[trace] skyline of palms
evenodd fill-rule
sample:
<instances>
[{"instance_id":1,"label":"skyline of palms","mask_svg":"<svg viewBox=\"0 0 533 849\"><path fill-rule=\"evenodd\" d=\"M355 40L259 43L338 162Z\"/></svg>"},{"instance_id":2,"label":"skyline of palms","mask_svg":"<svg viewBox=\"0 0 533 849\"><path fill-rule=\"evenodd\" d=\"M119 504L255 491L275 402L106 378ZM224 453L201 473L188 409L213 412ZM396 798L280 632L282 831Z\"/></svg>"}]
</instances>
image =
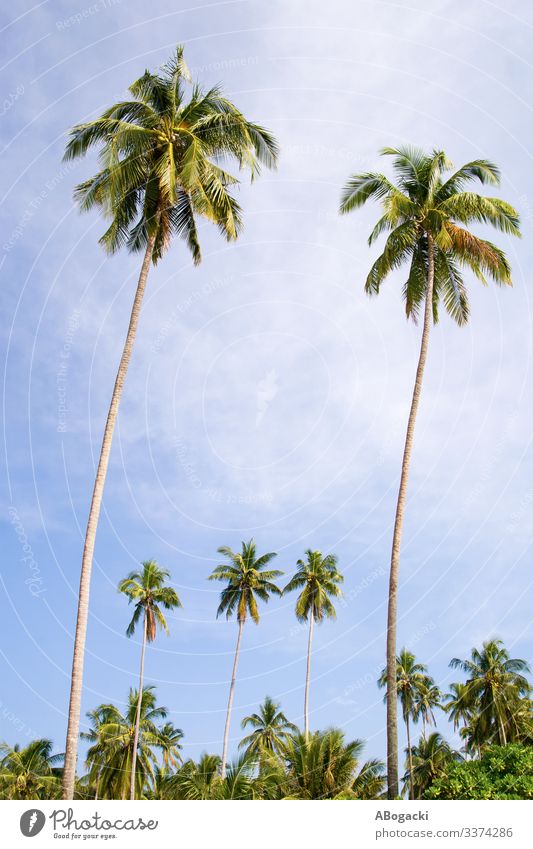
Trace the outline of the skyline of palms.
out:
<instances>
[{"instance_id":1,"label":"skyline of palms","mask_svg":"<svg viewBox=\"0 0 533 849\"><path fill-rule=\"evenodd\" d=\"M442 150L434 150L428 154L415 146L384 147L380 154L393 157L394 183L381 173L356 173L346 183L341 197L340 214L347 214L361 207L369 200L381 201L383 213L368 238L369 247L384 233L388 233L384 249L372 266L364 285L368 295L378 295L386 277L408 262L409 271L402 293L407 318L416 321L423 309L423 323L418 361L406 429L391 548L387 618L387 766L389 799L397 798L399 790L398 767L398 735L396 678L398 585L403 524L415 427L428 351L431 326L437 322L440 302L458 326L466 324L469 317L468 295L462 272L465 268L485 284L490 277L496 284L511 285L511 268L503 251L460 225L480 224L492 226L504 234L520 236L518 212L501 198L483 196L463 190L470 181L477 180L482 184L500 185L500 172L495 164L483 158L468 162L452 174L453 164Z\"/></svg>"}]
</instances>

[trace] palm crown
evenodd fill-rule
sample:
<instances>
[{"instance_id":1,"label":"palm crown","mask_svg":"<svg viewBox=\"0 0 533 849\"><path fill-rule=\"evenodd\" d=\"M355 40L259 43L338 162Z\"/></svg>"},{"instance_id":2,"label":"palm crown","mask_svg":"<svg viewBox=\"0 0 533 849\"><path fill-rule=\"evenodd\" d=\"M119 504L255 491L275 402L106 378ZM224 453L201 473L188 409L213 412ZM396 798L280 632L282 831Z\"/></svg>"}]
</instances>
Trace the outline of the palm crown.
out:
<instances>
[{"instance_id":1,"label":"palm crown","mask_svg":"<svg viewBox=\"0 0 533 849\"><path fill-rule=\"evenodd\" d=\"M64 158L70 160L85 154L91 146L99 146L101 170L76 188L76 197L82 210L98 207L112 221L100 241L111 254L124 245L131 251L144 250L150 237L155 238L152 257L154 263L162 256L173 234L184 238L196 264L201 258L195 216L203 216L215 223L228 240L236 238L242 223L240 208L231 191L239 183L238 179L223 168L224 160L233 160L240 169L246 168L255 176L262 166L274 167L279 149L272 135L265 129L246 119L236 106L223 96L218 86L205 91L194 84L187 98L187 87L191 79L183 54L183 47L178 47L174 57L157 73L146 72L128 88L133 99L116 103L95 120L73 127Z\"/></svg>"},{"instance_id":2,"label":"palm crown","mask_svg":"<svg viewBox=\"0 0 533 849\"><path fill-rule=\"evenodd\" d=\"M281 591L273 581L284 573L278 570L266 570L265 567L277 556L274 552L267 553L259 557L256 556L256 546L253 539L247 543L242 542L241 553L234 553L230 547L225 546L219 547L218 552L226 557L230 563L217 566L209 577L209 580L227 581L227 585L221 593L217 616L226 613L226 618L230 619L236 610L238 622L244 622L249 614L255 623L259 622L259 614L257 604L257 599L267 602L272 594L281 595Z\"/></svg>"},{"instance_id":3,"label":"palm crown","mask_svg":"<svg viewBox=\"0 0 533 849\"><path fill-rule=\"evenodd\" d=\"M298 589L302 590L296 602L296 617L302 622L307 620L311 611L313 612L313 618L319 622L325 617L330 618L336 618L336 612L330 597L338 597L342 594L339 585L344 579L342 575L337 568L337 557L331 554L323 557L320 551L313 551L309 549L306 553L306 560L297 560L297 571L284 589L284 593Z\"/></svg>"},{"instance_id":4,"label":"palm crown","mask_svg":"<svg viewBox=\"0 0 533 849\"><path fill-rule=\"evenodd\" d=\"M494 639L483 643L481 650L473 647L470 659L453 658L450 663L451 668L459 668L467 674L467 682L458 689L460 698L450 699L449 710L456 723L461 715L475 714L475 723L468 728L465 737L471 732L473 736L471 742L475 744L477 740L495 737L502 746L513 736L517 719L522 722L522 712L516 712L523 698L529 699L531 692L531 685L523 673L528 673L530 669L526 661L518 658L512 658L500 639Z\"/></svg>"},{"instance_id":5,"label":"palm crown","mask_svg":"<svg viewBox=\"0 0 533 849\"><path fill-rule=\"evenodd\" d=\"M443 151L437 151L427 154L420 149L409 147L387 148L380 153L394 157L395 184L381 173L365 173L354 175L347 183L342 194L340 211L345 214L360 207L369 199L382 201L383 213L369 237L370 245L383 233L389 233L383 252L374 263L366 279L365 289L370 295L379 293L381 284L390 272L409 261L409 272L403 291L407 316L416 320L426 293L430 247L434 262L434 280L432 297L433 319L437 321L440 301L457 324L467 323L469 313L468 298L462 274L463 268L469 268L484 284L488 276L497 283L511 285L510 267L503 251L490 242L476 236L463 226L473 223L489 224L503 233L520 236L518 214L512 206L497 197L486 197L463 189L470 181L477 180L483 184L498 185L500 180L499 168L488 160L480 159L469 162L447 177L444 175L454 167Z\"/></svg>"},{"instance_id":6,"label":"palm crown","mask_svg":"<svg viewBox=\"0 0 533 849\"><path fill-rule=\"evenodd\" d=\"M133 571L123 580L119 584L118 589L128 597L130 603L135 602L135 610L126 632L128 636L132 636L141 616L145 611L146 619L146 637L148 642L152 642L155 638L158 624L168 634L167 623L161 608L168 610L183 606L175 590L170 587L164 586L164 582L171 575L168 571L160 568L153 559L142 563L143 571Z\"/></svg>"},{"instance_id":7,"label":"palm crown","mask_svg":"<svg viewBox=\"0 0 533 849\"><path fill-rule=\"evenodd\" d=\"M431 680L427 674L427 668L424 664L417 662L415 656L404 647L396 658L397 670L397 692L401 702L404 720L409 715L416 719L419 712L420 697L424 695ZM383 689L387 684L387 671L385 667L378 680L378 686Z\"/></svg>"},{"instance_id":8,"label":"palm crown","mask_svg":"<svg viewBox=\"0 0 533 849\"><path fill-rule=\"evenodd\" d=\"M248 754L269 752L280 753L291 732L296 734L298 730L294 724L288 721L286 716L280 709L280 705L267 696L259 709L259 713L254 713L244 718L240 726L244 729L250 727L254 730L240 742L239 748L245 748Z\"/></svg>"}]
</instances>

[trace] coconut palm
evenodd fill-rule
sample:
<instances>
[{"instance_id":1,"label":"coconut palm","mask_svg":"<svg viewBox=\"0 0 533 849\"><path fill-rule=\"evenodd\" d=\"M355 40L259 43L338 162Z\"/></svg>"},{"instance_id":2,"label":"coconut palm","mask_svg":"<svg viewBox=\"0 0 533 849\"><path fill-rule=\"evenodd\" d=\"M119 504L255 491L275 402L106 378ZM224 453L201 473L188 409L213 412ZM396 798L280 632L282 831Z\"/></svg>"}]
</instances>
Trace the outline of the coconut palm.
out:
<instances>
[{"instance_id":1,"label":"coconut palm","mask_svg":"<svg viewBox=\"0 0 533 849\"><path fill-rule=\"evenodd\" d=\"M288 721L285 715L280 709L280 704L275 702L268 695L259 709L259 713L254 713L244 718L240 724L243 729L249 727L254 728L252 732L240 741L239 748L245 749L246 754L260 756L271 753L279 756L283 752L283 748L290 734L298 731L297 726Z\"/></svg>"},{"instance_id":2,"label":"coconut palm","mask_svg":"<svg viewBox=\"0 0 533 849\"><path fill-rule=\"evenodd\" d=\"M315 621L319 624L326 618L334 619L337 615L331 599L342 595L339 585L344 579L342 575L337 568L337 557L331 554L324 556L318 551L313 551L309 549L306 553L306 560L297 560L297 571L284 589L284 594L296 590L301 590L296 602L295 614L299 622L309 621L306 675L304 702L304 736L309 737L309 694L313 625Z\"/></svg>"},{"instance_id":3,"label":"coconut palm","mask_svg":"<svg viewBox=\"0 0 533 849\"><path fill-rule=\"evenodd\" d=\"M180 752L182 748L181 741L183 737L183 733L182 729L178 728L171 722L166 722L159 730L159 747L161 748L163 769L168 773L182 763L182 758Z\"/></svg>"},{"instance_id":4,"label":"coconut palm","mask_svg":"<svg viewBox=\"0 0 533 849\"><path fill-rule=\"evenodd\" d=\"M165 798L183 800L205 800L215 798L215 788L220 781L220 773L221 761L220 756L203 754L198 763L191 759L186 761L175 774L167 779L165 789Z\"/></svg>"},{"instance_id":5,"label":"coconut palm","mask_svg":"<svg viewBox=\"0 0 533 849\"><path fill-rule=\"evenodd\" d=\"M465 324L469 316L468 298L462 271L468 269L484 283L487 277L502 285L511 285L510 265L503 251L490 242L476 236L466 227L473 223L487 224L506 234L520 236L518 213L500 198L485 197L463 189L474 179L484 184L499 185L499 169L488 160L473 160L447 176L453 166L443 151L433 151L428 154L415 147L383 148L382 154L393 157L396 183L379 173L356 174L348 180L343 190L340 209L341 213L350 213L371 199L381 201L384 212L369 237L370 245L383 233L388 233L384 249L367 276L365 288L369 296L378 294L385 277L408 262L409 269L403 291L407 317L416 321L422 309L424 313L420 350L407 427L393 533L389 585L387 632L387 762L389 799L398 796L398 744L396 678L396 634L398 586L401 540L415 425L428 349L431 323L437 321L440 303L459 325Z\"/></svg>"},{"instance_id":6,"label":"coconut palm","mask_svg":"<svg viewBox=\"0 0 533 849\"><path fill-rule=\"evenodd\" d=\"M437 708L441 707L442 693L431 677L427 676L423 684L418 687L415 693L414 700L414 710L413 717L415 722L422 717L423 727L423 737L427 738L427 726L436 726L436 721L434 711Z\"/></svg>"},{"instance_id":7,"label":"coconut palm","mask_svg":"<svg viewBox=\"0 0 533 849\"><path fill-rule=\"evenodd\" d=\"M114 104L95 120L77 125L72 129L65 153L66 160L84 156L91 147L99 147L101 170L76 188L75 197L82 211L97 208L111 223L99 241L110 254L124 246L130 251L144 252L126 338L116 378L106 422L87 524L81 571L69 710L63 792L64 799L72 798L74 788L91 571L96 534L114 429L127 370L131 357L150 265L157 263L168 248L173 236L184 239L196 265L200 262L201 255L196 218L204 218L214 223L226 239L234 240L242 227L242 214L233 194L239 179L220 166L223 161L233 161L239 169L247 169L253 178L263 166L274 167L278 151L277 145L270 133L247 119L222 93L219 86L204 92L197 84L188 90L190 75L184 60L182 47L178 47L174 56L159 73L145 72L129 89L131 99Z\"/></svg>"},{"instance_id":8,"label":"coconut palm","mask_svg":"<svg viewBox=\"0 0 533 849\"><path fill-rule=\"evenodd\" d=\"M522 699L530 700L531 686L523 673L531 672L525 660L510 657L509 653L500 639L493 639L483 643L481 650L473 647L470 659L462 660L454 657L450 663L451 668L460 668L468 676L463 691L463 700L473 715L472 740L478 747L492 743L504 746L517 736L517 725L516 716Z\"/></svg>"},{"instance_id":9,"label":"coconut palm","mask_svg":"<svg viewBox=\"0 0 533 849\"><path fill-rule=\"evenodd\" d=\"M448 765L454 761L461 760L461 756L451 748L444 738L438 733L434 732L426 739L423 735L417 745L413 746L410 758L407 763L406 779L411 787L414 787L414 794L412 798L421 799L426 791L435 779L441 777L445 772Z\"/></svg>"},{"instance_id":10,"label":"coconut palm","mask_svg":"<svg viewBox=\"0 0 533 849\"><path fill-rule=\"evenodd\" d=\"M410 719L416 721L419 715L418 704L421 692L425 690L428 679L426 665L417 662L415 656L403 647L396 659L396 668L397 672L396 685L397 695L401 703L403 718L406 726L408 759L409 763L409 773L411 777L411 789L410 798L414 799L413 770L411 760L411 744ZM387 687L387 668L384 668L378 680L378 686L382 688Z\"/></svg>"},{"instance_id":11,"label":"coconut palm","mask_svg":"<svg viewBox=\"0 0 533 849\"><path fill-rule=\"evenodd\" d=\"M113 704L101 705L98 709L103 717L97 741L87 751L87 762L90 769L99 768L99 794L101 799L125 799L130 795L131 772L134 742L137 741L135 781L135 796L141 799L154 783L157 764L157 750L164 750L166 744L161 736L159 722L167 717L167 709L156 705L155 687L146 687L142 690L140 715L137 723L139 696L137 690L131 689L124 714Z\"/></svg>"},{"instance_id":12,"label":"coconut palm","mask_svg":"<svg viewBox=\"0 0 533 849\"><path fill-rule=\"evenodd\" d=\"M323 732L317 732L307 735L299 733L290 737L286 744L285 757L287 765L288 797L303 799L334 799L350 793L357 774L358 761L363 747L362 741L358 740L346 742L343 732L338 729L330 729Z\"/></svg>"},{"instance_id":13,"label":"coconut palm","mask_svg":"<svg viewBox=\"0 0 533 849\"><path fill-rule=\"evenodd\" d=\"M218 553L226 557L229 563L217 566L208 579L227 582L227 584L221 593L217 616L225 613L228 620L236 613L238 624L238 634L228 701L221 767L221 776L225 777L232 707L243 627L248 616L258 625L260 617L256 600L267 602L272 594L281 595L281 590L272 582L284 573L277 570L264 570L277 554L270 552L257 558L255 541L251 539L248 543L242 542L241 553L234 553L230 547L223 546L218 549Z\"/></svg>"},{"instance_id":14,"label":"coconut palm","mask_svg":"<svg viewBox=\"0 0 533 849\"><path fill-rule=\"evenodd\" d=\"M16 743L12 748L6 743L0 744L0 798L7 800L49 799L58 797L61 785L57 767L63 760L63 754L52 754L53 743L47 739L35 739L22 748Z\"/></svg>"},{"instance_id":15,"label":"coconut palm","mask_svg":"<svg viewBox=\"0 0 533 849\"><path fill-rule=\"evenodd\" d=\"M135 799L135 776L140 714L143 689L144 667L146 644L155 641L158 626L168 634L168 627L161 608L171 610L182 606L176 591L170 587L164 586L166 579L170 577L170 573L166 569L161 569L153 559L142 563L142 571L134 571L119 583L118 590L127 596L129 603L134 602L135 608L133 616L126 631L128 638L134 635L137 624L142 620L143 633L141 647L137 715L132 753L130 785L130 800Z\"/></svg>"},{"instance_id":16,"label":"coconut palm","mask_svg":"<svg viewBox=\"0 0 533 849\"><path fill-rule=\"evenodd\" d=\"M86 713L86 716L89 723L89 730L85 732L80 732L80 738L90 744L89 750L92 752L92 758L87 760L88 774L84 777L84 783L87 791L94 788L94 798L98 799L99 786L101 774L105 764L106 738L105 731L107 723L114 718L114 706L106 705L102 705ZM101 753L100 760L96 755L97 751ZM85 795L87 798L88 792Z\"/></svg>"},{"instance_id":17,"label":"coconut palm","mask_svg":"<svg viewBox=\"0 0 533 849\"><path fill-rule=\"evenodd\" d=\"M352 784L350 797L362 800L374 800L383 798L386 788L386 781L385 764L381 761L377 759L373 759L364 762L358 770Z\"/></svg>"}]
</instances>

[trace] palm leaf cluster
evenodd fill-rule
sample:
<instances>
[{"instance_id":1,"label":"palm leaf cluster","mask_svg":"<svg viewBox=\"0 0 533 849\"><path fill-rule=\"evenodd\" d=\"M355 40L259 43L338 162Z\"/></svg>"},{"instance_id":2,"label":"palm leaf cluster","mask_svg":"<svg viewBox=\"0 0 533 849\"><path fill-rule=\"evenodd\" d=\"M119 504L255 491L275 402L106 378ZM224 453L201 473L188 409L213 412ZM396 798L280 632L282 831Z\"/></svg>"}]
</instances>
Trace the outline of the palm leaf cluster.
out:
<instances>
[{"instance_id":1,"label":"palm leaf cluster","mask_svg":"<svg viewBox=\"0 0 533 849\"><path fill-rule=\"evenodd\" d=\"M242 211L233 193L240 180L227 170L226 163L234 162L239 169L247 169L254 178L262 166L273 167L279 151L272 135L262 127L247 120L239 109L225 97L218 85L205 91L197 84L192 85L182 47L178 47L173 58L157 73L147 71L129 87L131 99L115 103L97 119L73 127L65 154L66 161L82 156L93 146L99 147L100 171L77 187L75 197L83 212L96 206L111 223L99 241L111 254L125 246L131 251L145 250L151 236L154 240L152 258L155 264L167 249L173 236L184 239L196 264L201 258L196 218L200 216L212 221L227 240L235 239L242 227Z\"/></svg>"},{"instance_id":2,"label":"palm leaf cluster","mask_svg":"<svg viewBox=\"0 0 533 849\"><path fill-rule=\"evenodd\" d=\"M364 286L369 295L378 294L383 280L406 263L409 271L403 287L406 315L416 320L426 295L430 257L434 268L432 306L434 321L438 320L440 303L459 325L466 323L469 316L469 304L463 273L467 268L484 284L489 278L501 285L511 285L511 270L504 252L493 243L473 234L467 227L474 224L490 225L500 232L520 237L518 214L511 205L497 197L487 197L465 189L473 180L489 186L499 186L500 174L496 164L484 159L474 160L453 171L453 165L444 152L435 150L429 154L417 148L407 146L398 148L386 147L380 153L393 158L394 182L381 173L369 172L355 175L347 181L342 194L340 210L343 214L353 211L372 199L381 203L383 213L369 237L370 246L383 234L387 234L384 250L372 265Z\"/></svg>"}]
</instances>

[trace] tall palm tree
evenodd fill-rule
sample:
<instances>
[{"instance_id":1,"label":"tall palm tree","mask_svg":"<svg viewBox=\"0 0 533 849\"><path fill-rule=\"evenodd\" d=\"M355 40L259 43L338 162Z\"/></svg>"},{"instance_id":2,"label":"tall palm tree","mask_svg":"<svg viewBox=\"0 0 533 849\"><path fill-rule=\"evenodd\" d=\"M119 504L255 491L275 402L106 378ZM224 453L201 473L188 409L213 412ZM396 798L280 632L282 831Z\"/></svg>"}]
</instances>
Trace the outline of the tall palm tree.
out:
<instances>
[{"instance_id":1,"label":"tall palm tree","mask_svg":"<svg viewBox=\"0 0 533 849\"><path fill-rule=\"evenodd\" d=\"M50 799L57 798L60 788L60 780L57 773L56 765L63 761L63 754L52 755L52 742L47 739L37 739L32 741L26 746L21 748L17 743L12 748L6 743L0 744L0 798L10 800Z\"/></svg>"},{"instance_id":2,"label":"tall palm tree","mask_svg":"<svg viewBox=\"0 0 533 849\"><path fill-rule=\"evenodd\" d=\"M100 148L101 171L77 187L75 196L82 210L98 208L111 223L99 242L110 254L122 247L144 253L125 342L116 378L106 422L87 524L81 569L68 722L63 797L71 800L74 789L91 572L96 534L115 425L124 383L133 348L150 265L156 264L168 248L173 236L184 238L196 265L202 260L196 224L197 216L211 220L228 240L236 239L242 225L241 210L232 192L240 180L220 166L221 161L233 161L239 169L248 169L252 178L258 174L261 166L274 167L279 149L271 133L247 119L216 87L204 92L197 84L187 91L190 75L184 60L182 47L178 47L174 56L158 73L145 72L129 89L131 99L114 104L97 119L74 127L65 152L66 161L82 156L93 146Z\"/></svg>"},{"instance_id":3,"label":"tall palm tree","mask_svg":"<svg viewBox=\"0 0 533 849\"><path fill-rule=\"evenodd\" d=\"M136 798L141 798L154 782L157 764L157 750L164 750L166 743L162 737L159 722L167 717L167 709L156 705L155 687L145 687L142 692L140 717L137 723L139 695L136 690L130 689L126 708L123 714L114 704L101 705L98 709L103 719L97 741L87 751L87 762L91 768L99 767L99 794L101 799L126 799L130 793L131 769L133 757L134 741L137 740L135 783Z\"/></svg>"},{"instance_id":4,"label":"tall palm tree","mask_svg":"<svg viewBox=\"0 0 533 849\"><path fill-rule=\"evenodd\" d=\"M288 721L285 715L280 709L280 704L273 701L270 697L266 696L264 702L259 709L259 713L254 713L244 718L241 723L243 730L249 726L254 730L240 741L239 747L244 749L248 755L262 755L271 753L279 756L290 734L298 731L297 726Z\"/></svg>"},{"instance_id":5,"label":"tall palm tree","mask_svg":"<svg viewBox=\"0 0 533 849\"><path fill-rule=\"evenodd\" d=\"M183 737L183 733L182 729L178 728L171 722L166 722L159 730L159 745L162 751L162 762L164 770L168 772L182 763L182 758L180 752L182 748L181 741Z\"/></svg>"},{"instance_id":6,"label":"tall palm tree","mask_svg":"<svg viewBox=\"0 0 533 849\"><path fill-rule=\"evenodd\" d=\"M411 744L410 719L416 721L419 715L418 706L420 695L425 689L428 678L426 666L416 661L415 655L403 647L396 659L396 691L402 707L402 714L406 726L408 759L409 763L409 773L411 778L410 799L414 799L413 771L411 759ZM387 668L384 668L378 680L378 686L382 688L387 687Z\"/></svg>"},{"instance_id":7,"label":"tall palm tree","mask_svg":"<svg viewBox=\"0 0 533 849\"><path fill-rule=\"evenodd\" d=\"M143 637L142 635L137 709L132 754L130 785L130 799L135 800L135 781L137 748L143 687L145 652L146 644L155 641L158 626L168 634L168 626L161 608L168 610L181 607L181 602L175 590L165 585L165 580L171 576L168 570L161 569L154 559L142 562L142 571L134 571L119 583L118 590L127 596L129 603L135 602L134 613L126 631L128 637L133 636L138 623L142 618Z\"/></svg>"},{"instance_id":8,"label":"tall palm tree","mask_svg":"<svg viewBox=\"0 0 533 849\"><path fill-rule=\"evenodd\" d=\"M413 746L410 758L408 762L407 776L410 786L414 787L414 794L412 798L421 799L428 788L434 780L444 774L448 765L453 761L461 760L461 756L453 750L444 738L438 733L434 732L426 739L423 735L417 745Z\"/></svg>"},{"instance_id":9,"label":"tall palm tree","mask_svg":"<svg viewBox=\"0 0 533 849\"><path fill-rule=\"evenodd\" d=\"M523 673L530 673L530 668L524 659L511 658L501 639L493 639L483 643L481 650L473 647L470 659L462 660L454 657L450 663L451 668L460 668L468 676L463 691L463 700L474 715L476 741L479 747L485 743L494 743L505 746L514 735L516 730L515 714L521 699L529 699L532 689L529 682Z\"/></svg>"},{"instance_id":10,"label":"tall palm tree","mask_svg":"<svg viewBox=\"0 0 533 849\"><path fill-rule=\"evenodd\" d=\"M229 563L217 566L209 577L209 580L223 581L227 584L221 594L216 618L224 612L229 620L236 611L238 624L238 634L227 708L221 767L221 776L225 777L232 707L243 628L248 615L257 625L260 618L256 599L267 602L272 594L281 595L281 591L273 581L284 573L277 570L264 570L277 554L270 552L257 558L255 541L251 539L248 543L242 542L241 553L234 553L230 547L223 546L218 549L218 553L226 557Z\"/></svg>"},{"instance_id":11,"label":"tall palm tree","mask_svg":"<svg viewBox=\"0 0 533 849\"><path fill-rule=\"evenodd\" d=\"M344 579L342 575L337 568L337 557L331 554L324 556L318 551L313 551L309 549L306 553L306 560L297 560L297 571L284 589L284 594L291 591L301 589L296 602L295 613L299 622L309 621L306 678L304 700L304 736L309 737L309 694L313 625L315 621L319 624L326 618L336 618L336 612L331 599L342 595L339 585Z\"/></svg>"},{"instance_id":12,"label":"tall palm tree","mask_svg":"<svg viewBox=\"0 0 533 849\"><path fill-rule=\"evenodd\" d=\"M483 184L499 185L499 169L487 160L475 160L466 164L450 175L444 176L454 167L443 151L433 151L428 154L416 147L383 148L382 155L393 156L396 184L380 173L355 174L345 185L341 200L340 213L350 213L371 199L382 201L383 213L369 237L370 245L383 233L389 233L383 251L373 265L366 279L365 290L370 295L378 294L385 277L408 262L409 269L403 292L407 317L416 320L423 307L424 313L420 350L407 427L394 525L390 568L387 627L387 762L389 799L398 796L398 741L396 685L396 639L397 601L401 540L415 425L428 349L431 323L437 321L440 302L459 325L466 324L469 314L468 297L461 269L467 268L484 283L489 276L498 284L511 285L511 270L505 254L492 243L476 236L464 226L474 223L490 224L503 233L519 236L519 216L511 206L499 198L485 197L464 189L471 180L478 180Z\"/></svg>"},{"instance_id":13,"label":"tall palm tree","mask_svg":"<svg viewBox=\"0 0 533 849\"><path fill-rule=\"evenodd\" d=\"M415 722L422 717L423 727L423 737L427 738L427 726L436 726L436 721L434 711L437 708L441 707L442 694L440 689L435 683L431 677L427 676L424 682L420 686L415 693L414 712L414 718Z\"/></svg>"}]
</instances>

